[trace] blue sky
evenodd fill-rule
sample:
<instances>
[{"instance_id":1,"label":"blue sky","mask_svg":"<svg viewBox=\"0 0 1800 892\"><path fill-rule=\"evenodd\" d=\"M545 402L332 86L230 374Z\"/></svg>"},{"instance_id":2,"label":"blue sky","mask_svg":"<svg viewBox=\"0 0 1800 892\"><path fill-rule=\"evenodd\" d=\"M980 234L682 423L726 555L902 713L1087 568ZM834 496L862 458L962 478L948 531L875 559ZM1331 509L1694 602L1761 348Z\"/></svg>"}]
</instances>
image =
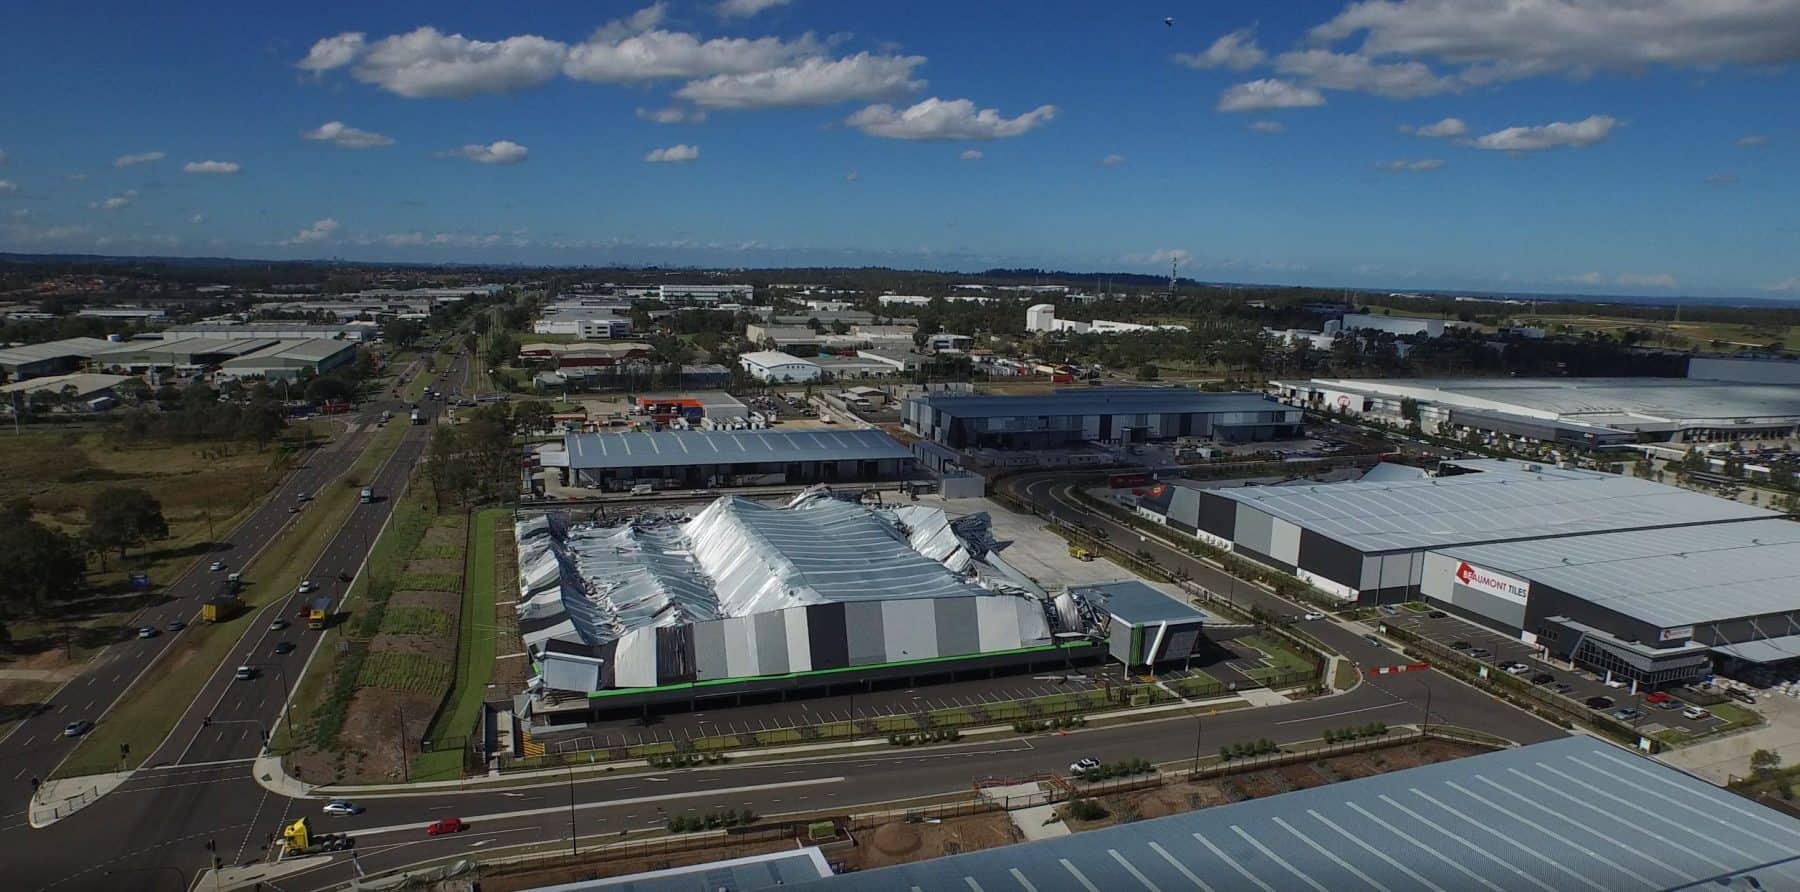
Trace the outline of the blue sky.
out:
<instances>
[{"instance_id":1,"label":"blue sky","mask_svg":"<svg viewBox=\"0 0 1800 892\"><path fill-rule=\"evenodd\" d=\"M641 2L633 3L25 4L8 13L8 50L0 64L0 250L464 262L885 265L969 270L999 265L1164 272L1172 255L1198 279L1379 287L1800 298L1800 0L1374 0L1370 2L1034 3Z\"/></svg>"}]
</instances>

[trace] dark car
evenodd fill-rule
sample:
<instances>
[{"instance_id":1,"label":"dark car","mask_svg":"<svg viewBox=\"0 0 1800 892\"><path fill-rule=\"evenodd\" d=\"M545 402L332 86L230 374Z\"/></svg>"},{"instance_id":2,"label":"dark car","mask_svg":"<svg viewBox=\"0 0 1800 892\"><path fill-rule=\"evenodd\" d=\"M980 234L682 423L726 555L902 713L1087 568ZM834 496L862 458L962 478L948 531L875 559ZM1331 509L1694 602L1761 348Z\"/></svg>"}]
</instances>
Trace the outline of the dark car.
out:
<instances>
[{"instance_id":1,"label":"dark car","mask_svg":"<svg viewBox=\"0 0 1800 892\"><path fill-rule=\"evenodd\" d=\"M1573 685L1563 682L1558 682L1552 687L1558 694L1570 694L1574 689Z\"/></svg>"},{"instance_id":2,"label":"dark car","mask_svg":"<svg viewBox=\"0 0 1800 892\"><path fill-rule=\"evenodd\" d=\"M1434 619L1443 619L1448 617L1448 615L1445 611L1439 610L1432 610L1427 613L1427 617Z\"/></svg>"},{"instance_id":3,"label":"dark car","mask_svg":"<svg viewBox=\"0 0 1800 892\"><path fill-rule=\"evenodd\" d=\"M1467 655L1477 659L1486 659L1493 656L1493 652L1485 648L1473 648L1467 651Z\"/></svg>"},{"instance_id":4,"label":"dark car","mask_svg":"<svg viewBox=\"0 0 1800 892\"><path fill-rule=\"evenodd\" d=\"M1372 646L1377 647L1382 647L1383 643L1380 639L1373 635L1364 635L1363 637L1366 642Z\"/></svg>"},{"instance_id":5,"label":"dark car","mask_svg":"<svg viewBox=\"0 0 1800 892\"><path fill-rule=\"evenodd\" d=\"M1593 696L1588 698L1583 702L1590 708L1598 710L1610 708L1614 705L1613 699L1606 696Z\"/></svg>"},{"instance_id":6,"label":"dark car","mask_svg":"<svg viewBox=\"0 0 1800 892\"><path fill-rule=\"evenodd\" d=\"M1554 675L1547 673L1539 673L1532 676L1530 680L1533 685L1541 686L1551 684L1556 680Z\"/></svg>"},{"instance_id":7,"label":"dark car","mask_svg":"<svg viewBox=\"0 0 1800 892\"><path fill-rule=\"evenodd\" d=\"M275 654L280 655L284 655L290 653L295 649L295 645L291 642L283 640L276 643L273 649Z\"/></svg>"},{"instance_id":8,"label":"dark car","mask_svg":"<svg viewBox=\"0 0 1800 892\"><path fill-rule=\"evenodd\" d=\"M1472 645L1466 641L1459 640L1451 642L1449 646L1452 650L1461 651L1467 651L1471 649Z\"/></svg>"}]
</instances>

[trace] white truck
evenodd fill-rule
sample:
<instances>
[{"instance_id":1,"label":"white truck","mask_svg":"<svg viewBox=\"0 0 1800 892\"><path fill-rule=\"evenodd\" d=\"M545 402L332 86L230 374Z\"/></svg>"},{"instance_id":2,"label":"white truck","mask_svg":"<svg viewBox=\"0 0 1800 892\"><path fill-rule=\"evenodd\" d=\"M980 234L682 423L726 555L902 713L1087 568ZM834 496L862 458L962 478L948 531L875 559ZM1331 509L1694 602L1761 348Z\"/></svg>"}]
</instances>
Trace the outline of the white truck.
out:
<instances>
[{"instance_id":1,"label":"white truck","mask_svg":"<svg viewBox=\"0 0 1800 892\"><path fill-rule=\"evenodd\" d=\"M420 411L415 409L410 412L410 424L419 425L424 423L424 417Z\"/></svg>"}]
</instances>

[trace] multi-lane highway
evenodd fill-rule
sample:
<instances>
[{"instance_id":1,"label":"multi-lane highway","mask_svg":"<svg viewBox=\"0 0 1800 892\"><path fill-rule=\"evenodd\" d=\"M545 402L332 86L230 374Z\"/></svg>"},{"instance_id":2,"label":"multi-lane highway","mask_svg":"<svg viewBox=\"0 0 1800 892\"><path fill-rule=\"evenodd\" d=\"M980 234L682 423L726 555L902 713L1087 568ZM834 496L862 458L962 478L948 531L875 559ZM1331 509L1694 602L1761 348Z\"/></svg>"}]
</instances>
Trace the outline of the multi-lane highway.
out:
<instances>
[{"instance_id":1,"label":"multi-lane highway","mask_svg":"<svg viewBox=\"0 0 1800 892\"><path fill-rule=\"evenodd\" d=\"M99 803L43 830L0 834L0 858L11 887L23 889L181 888L210 862L209 842L227 864L259 862L278 827L303 814L321 829L350 831L358 838L355 862L344 854L277 881L282 889L315 889L349 881L360 870L375 873L424 861L525 843L568 838L571 822L586 844L660 826L668 816L747 806L763 816L815 810L858 811L913 797L966 792L977 778L1063 770L1075 758L1181 760L1232 743L1263 738L1290 741L1314 738L1326 729L1380 720L1393 725L1431 719L1529 742L1557 737L1562 731L1439 674L1419 671L1369 678L1353 692L1271 708L1229 711L1212 716L1184 709L1154 722L904 752L876 744L860 753L809 760L618 776L552 776L503 789L461 791L433 786L356 799L368 810L353 818L325 818L318 799L293 800L268 792L247 776L264 728L281 710L281 677L269 670L250 683L230 679L239 659L286 670L290 681L307 653L303 646L285 662L271 659L273 642L283 634L307 642L305 632L266 633L265 621L251 630L147 767ZM386 513L386 504L361 505L314 572L315 579L355 570ZM1406 659L1327 622L1308 629L1369 667L1398 665ZM410 435L374 485L392 494L423 446L423 435ZM1182 566L1202 584L1225 591L1231 583L1183 555L1160 553L1153 543L1139 543L1167 566ZM455 816L471 823L471 830L453 836L428 837L423 828L427 822ZM1052 486L1033 488L1042 510L1078 510L1055 502ZM1272 598L1265 610L1296 613L1294 606Z\"/></svg>"}]
</instances>

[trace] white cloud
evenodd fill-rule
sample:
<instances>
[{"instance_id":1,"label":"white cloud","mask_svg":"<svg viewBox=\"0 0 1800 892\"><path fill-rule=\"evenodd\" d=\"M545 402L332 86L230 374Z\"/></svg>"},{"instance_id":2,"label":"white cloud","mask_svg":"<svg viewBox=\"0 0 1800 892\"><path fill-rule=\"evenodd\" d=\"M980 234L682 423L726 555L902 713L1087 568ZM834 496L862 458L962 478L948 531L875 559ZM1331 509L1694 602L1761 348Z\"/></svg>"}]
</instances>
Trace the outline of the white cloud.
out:
<instances>
[{"instance_id":1,"label":"white cloud","mask_svg":"<svg viewBox=\"0 0 1800 892\"><path fill-rule=\"evenodd\" d=\"M1316 90L1279 79L1260 79L1228 87L1221 95L1215 110L1223 112L1236 112L1291 108L1317 107L1326 104L1324 96Z\"/></svg>"},{"instance_id":2,"label":"white cloud","mask_svg":"<svg viewBox=\"0 0 1800 892\"><path fill-rule=\"evenodd\" d=\"M1793 276L1782 280L1759 286L1759 290L1774 292L1800 292L1800 276Z\"/></svg>"},{"instance_id":3,"label":"white cloud","mask_svg":"<svg viewBox=\"0 0 1800 892\"><path fill-rule=\"evenodd\" d=\"M138 192L134 190L128 190L98 202L90 203L90 208L112 211L124 208L132 204L138 196Z\"/></svg>"},{"instance_id":4,"label":"white cloud","mask_svg":"<svg viewBox=\"0 0 1800 892\"><path fill-rule=\"evenodd\" d=\"M16 192L19 188L15 182L8 180L0 180L0 194Z\"/></svg>"},{"instance_id":5,"label":"white cloud","mask_svg":"<svg viewBox=\"0 0 1800 892\"><path fill-rule=\"evenodd\" d=\"M1101 158L1098 163L1101 167L1115 167L1123 165L1127 159L1122 154L1112 153Z\"/></svg>"},{"instance_id":6,"label":"white cloud","mask_svg":"<svg viewBox=\"0 0 1800 892\"><path fill-rule=\"evenodd\" d=\"M1004 117L995 109L979 109L968 99L943 100L933 96L901 111L885 104L869 106L848 117L845 122L869 135L886 138L910 140L987 140L1021 136L1053 119L1057 110L1054 106L1044 105L1009 119Z\"/></svg>"},{"instance_id":7,"label":"white cloud","mask_svg":"<svg viewBox=\"0 0 1800 892\"><path fill-rule=\"evenodd\" d=\"M206 218L203 213L194 213L188 219L189 224L198 225L205 223Z\"/></svg>"},{"instance_id":8,"label":"white cloud","mask_svg":"<svg viewBox=\"0 0 1800 892\"><path fill-rule=\"evenodd\" d=\"M1511 127L1479 137L1472 143L1475 147L1486 150L1521 152L1537 151L1565 147L1586 147L1605 140L1620 123L1615 119L1604 115L1595 115L1576 122L1555 122L1547 125Z\"/></svg>"},{"instance_id":9,"label":"white cloud","mask_svg":"<svg viewBox=\"0 0 1800 892\"><path fill-rule=\"evenodd\" d=\"M1800 5L1786 0L1369 0L1350 4L1341 14L1310 32L1314 40L1327 45L1361 34L1360 54L1373 57L1421 57L1466 67L1462 79L1475 84L1559 72L1581 74L1596 69L1635 71L1647 66L1706 67L1726 64L1773 65L1800 59Z\"/></svg>"},{"instance_id":10,"label":"white cloud","mask_svg":"<svg viewBox=\"0 0 1800 892\"><path fill-rule=\"evenodd\" d=\"M66 243L81 239L88 235L90 230L86 226L61 225L38 228L21 223L11 223L4 228L11 241L20 244Z\"/></svg>"},{"instance_id":11,"label":"white cloud","mask_svg":"<svg viewBox=\"0 0 1800 892\"><path fill-rule=\"evenodd\" d=\"M625 18L608 22L597 29L591 39L597 41L615 41L631 35L646 32L659 27L666 17L667 7L665 0L659 0Z\"/></svg>"},{"instance_id":12,"label":"white cloud","mask_svg":"<svg viewBox=\"0 0 1800 892\"><path fill-rule=\"evenodd\" d=\"M1278 121L1270 120L1259 120L1249 124L1247 128L1253 132L1264 134L1271 134L1280 133L1285 130L1285 125Z\"/></svg>"},{"instance_id":13,"label":"white cloud","mask_svg":"<svg viewBox=\"0 0 1800 892\"><path fill-rule=\"evenodd\" d=\"M1703 181L1707 184L1720 187L1729 186L1735 184L1738 180L1736 175L1728 173L1722 173L1706 176Z\"/></svg>"},{"instance_id":14,"label":"white cloud","mask_svg":"<svg viewBox=\"0 0 1800 892\"><path fill-rule=\"evenodd\" d=\"M143 153L122 155L114 160L113 166L117 168L124 168L163 160L167 154L163 152L157 151Z\"/></svg>"},{"instance_id":15,"label":"white cloud","mask_svg":"<svg viewBox=\"0 0 1800 892\"><path fill-rule=\"evenodd\" d=\"M1569 284L1590 285L1597 285L1603 283L1603 278L1599 272L1588 272L1588 273L1562 277L1558 280Z\"/></svg>"},{"instance_id":16,"label":"white cloud","mask_svg":"<svg viewBox=\"0 0 1800 892\"><path fill-rule=\"evenodd\" d=\"M653 163L684 163L696 160L700 154L698 147L685 144L679 144L669 147L656 149L647 154L643 160Z\"/></svg>"},{"instance_id":17,"label":"white cloud","mask_svg":"<svg viewBox=\"0 0 1800 892\"><path fill-rule=\"evenodd\" d=\"M876 100L916 92L924 87L924 81L912 79L913 70L927 60L921 56L883 56L866 53L835 60L812 57L796 64L742 74L724 74L688 83L675 93L678 97L706 107L740 109L828 105L851 100Z\"/></svg>"},{"instance_id":18,"label":"white cloud","mask_svg":"<svg viewBox=\"0 0 1800 892\"><path fill-rule=\"evenodd\" d=\"M636 109L636 116L640 119L660 124L700 123L705 121L707 115L705 111L684 109L680 107L672 106L655 110L649 110L642 108Z\"/></svg>"},{"instance_id":19,"label":"white cloud","mask_svg":"<svg viewBox=\"0 0 1800 892\"><path fill-rule=\"evenodd\" d=\"M1642 274L1620 273L1616 279L1617 284L1624 286L1664 288L1678 288L1678 282L1675 277L1666 273Z\"/></svg>"},{"instance_id":20,"label":"white cloud","mask_svg":"<svg viewBox=\"0 0 1800 892\"><path fill-rule=\"evenodd\" d=\"M10 216L15 219L25 219L32 216L32 211L27 208L18 208L10 211Z\"/></svg>"},{"instance_id":21,"label":"white cloud","mask_svg":"<svg viewBox=\"0 0 1800 892\"><path fill-rule=\"evenodd\" d=\"M351 149L364 149L391 146L395 141L388 136L351 127L339 121L330 121L313 130L301 132L301 137L307 140L329 142L340 147Z\"/></svg>"},{"instance_id":22,"label":"white cloud","mask_svg":"<svg viewBox=\"0 0 1800 892\"><path fill-rule=\"evenodd\" d=\"M351 240L357 245L383 245L396 248L434 246L471 249L493 247L508 241L508 236L497 233L464 233L442 232L431 234L418 231L411 231L372 236L360 236ZM529 245L530 241L514 237L510 242L515 248Z\"/></svg>"},{"instance_id":23,"label":"white cloud","mask_svg":"<svg viewBox=\"0 0 1800 892\"><path fill-rule=\"evenodd\" d=\"M458 157L483 164L511 165L524 161L528 155L528 148L512 141L500 140L487 145L470 144L454 149L439 153L440 157Z\"/></svg>"},{"instance_id":24,"label":"white cloud","mask_svg":"<svg viewBox=\"0 0 1800 892\"><path fill-rule=\"evenodd\" d=\"M824 47L808 33L791 42L775 38L719 38L703 41L694 34L659 30L625 34L603 28L589 41L570 47L562 70L571 78L598 83L630 83L672 78L691 79L723 74L750 74L784 66L819 55Z\"/></svg>"},{"instance_id":25,"label":"white cloud","mask_svg":"<svg viewBox=\"0 0 1800 892\"><path fill-rule=\"evenodd\" d=\"M1431 124L1415 127L1411 125L1403 125L1399 127L1400 132L1426 137L1439 138L1457 137L1465 135L1468 131L1468 126L1463 120L1453 117L1447 117L1441 120Z\"/></svg>"},{"instance_id":26,"label":"white cloud","mask_svg":"<svg viewBox=\"0 0 1800 892\"><path fill-rule=\"evenodd\" d=\"M1190 251L1183 249L1169 249L1165 248L1155 250L1147 253L1129 254L1121 258L1123 262L1141 265L1145 264L1162 266L1174 261L1182 265L1191 264L1193 256Z\"/></svg>"},{"instance_id":27,"label":"white cloud","mask_svg":"<svg viewBox=\"0 0 1800 892\"><path fill-rule=\"evenodd\" d=\"M186 163L183 168L184 172L191 174L216 175L226 175L238 173L240 169L239 163L211 160Z\"/></svg>"},{"instance_id":28,"label":"white cloud","mask_svg":"<svg viewBox=\"0 0 1800 892\"><path fill-rule=\"evenodd\" d=\"M351 63L365 49L365 34L358 32L346 32L335 36L322 39L314 43L306 57L297 64L299 69L317 73L342 67Z\"/></svg>"},{"instance_id":29,"label":"white cloud","mask_svg":"<svg viewBox=\"0 0 1800 892\"><path fill-rule=\"evenodd\" d=\"M1741 148L1752 148L1764 145L1767 141L1766 135L1746 135L1736 141L1737 146Z\"/></svg>"},{"instance_id":30,"label":"white cloud","mask_svg":"<svg viewBox=\"0 0 1800 892\"><path fill-rule=\"evenodd\" d=\"M458 34L444 34L427 25L405 34L391 36L369 45L357 58L353 71L357 79L407 98L465 98L477 95L506 93L542 84L556 77L569 50L565 44L534 35L512 36L499 41L475 41Z\"/></svg>"},{"instance_id":31,"label":"white cloud","mask_svg":"<svg viewBox=\"0 0 1800 892\"><path fill-rule=\"evenodd\" d=\"M714 12L721 18L745 18L754 16L771 8L787 5L792 0L723 0L714 6Z\"/></svg>"},{"instance_id":32,"label":"white cloud","mask_svg":"<svg viewBox=\"0 0 1800 892\"><path fill-rule=\"evenodd\" d=\"M1261 63L1265 57L1264 51L1256 44L1253 29L1242 29L1219 37L1202 54L1178 53L1173 57L1175 62L1195 69L1209 69L1222 68L1238 71L1248 70Z\"/></svg>"},{"instance_id":33,"label":"white cloud","mask_svg":"<svg viewBox=\"0 0 1800 892\"><path fill-rule=\"evenodd\" d=\"M282 242L283 245L296 245L322 242L332 238L340 227L339 223L335 219L327 218L316 221L309 227L300 231L292 238Z\"/></svg>"},{"instance_id":34,"label":"white cloud","mask_svg":"<svg viewBox=\"0 0 1800 892\"><path fill-rule=\"evenodd\" d=\"M966 161L980 160L984 157L984 153L980 150L976 149L965 149L959 155L959 159Z\"/></svg>"},{"instance_id":35,"label":"white cloud","mask_svg":"<svg viewBox=\"0 0 1800 892\"><path fill-rule=\"evenodd\" d=\"M1283 74L1302 80L1310 86L1334 90L1372 93L1394 99L1409 99L1455 91L1461 87L1454 79L1437 75L1425 64L1413 60L1389 64L1378 63L1363 55L1335 53L1325 49L1312 49L1281 54L1275 60L1275 68Z\"/></svg>"},{"instance_id":36,"label":"white cloud","mask_svg":"<svg viewBox=\"0 0 1800 892\"><path fill-rule=\"evenodd\" d=\"M1410 160L1403 159L1390 161L1380 162L1376 166L1382 170L1390 172L1426 172L1438 170L1445 166L1446 162L1440 159L1426 159Z\"/></svg>"},{"instance_id":37,"label":"white cloud","mask_svg":"<svg viewBox=\"0 0 1800 892\"><path fill-rule=\"evenodd\" d=\"M860 171L852 170L846 173L843 178L844 182L849 183L858 182L861 178Z\"/></svg>"}]
</instances>

